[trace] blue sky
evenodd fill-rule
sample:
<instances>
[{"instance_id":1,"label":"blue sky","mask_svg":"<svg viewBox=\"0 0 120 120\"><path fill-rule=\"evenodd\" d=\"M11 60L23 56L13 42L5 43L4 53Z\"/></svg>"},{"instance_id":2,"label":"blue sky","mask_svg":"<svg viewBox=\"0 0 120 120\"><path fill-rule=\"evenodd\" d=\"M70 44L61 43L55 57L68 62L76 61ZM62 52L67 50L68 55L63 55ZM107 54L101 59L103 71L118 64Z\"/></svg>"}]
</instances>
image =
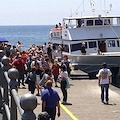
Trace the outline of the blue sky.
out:
<instances>
[{"instance_id":1,"label":"blue sky","mask_svg":"<svg viewBox=\"0 0 120 120\"><path fill-rule=\"evenodd\" d=\"M75 13L74 16L83 15L96 15L103 14L102 10L106 9L107 12L110 9L108 5L112 4L112 11L109 13L114 14L120 14L120 7L119 9L120 0L106 0L106 5L104 7L104 0L0 0L0 25L50 25L48 24L53 25L57 23L62 22L62 18L70 16L73 13ZM90 8L95 9L96 12L87 12L92 10ZM90 7L90 1L92 3ZM76 12L77 8L79 8L78 11L77 10ZM84 4L82 4L83 2L84 1Z\"/></svg>"}]
</instances>

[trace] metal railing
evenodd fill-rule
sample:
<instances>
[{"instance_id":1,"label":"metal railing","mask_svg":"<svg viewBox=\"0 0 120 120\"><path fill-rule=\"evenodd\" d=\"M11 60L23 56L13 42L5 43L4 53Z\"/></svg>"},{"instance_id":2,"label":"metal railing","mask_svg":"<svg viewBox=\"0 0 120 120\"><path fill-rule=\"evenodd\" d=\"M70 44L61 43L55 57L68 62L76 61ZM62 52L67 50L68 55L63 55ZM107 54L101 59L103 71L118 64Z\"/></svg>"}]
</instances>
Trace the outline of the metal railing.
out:
<instances>
[{"instance_id":1,"label":"metal railing","mask_svg":"<svg viewBox=\"0 0 120 120\"><path fill-rule=\"evenodd\" d=\"M33 111L37 106L37 98L33 95L28 93L24 95L20 98L19 99L18 90L18 82L15 80L19 78L19 74L18 70L14 68L10 69L8 68L9 60L10 59L5 56L4 57L4 53L1 49L0 52L0 111L2 114L2 120L18 120L18 110L21 117L21 120L36 120L36 116L34 112Z\"/></svg>"}]
</instances>

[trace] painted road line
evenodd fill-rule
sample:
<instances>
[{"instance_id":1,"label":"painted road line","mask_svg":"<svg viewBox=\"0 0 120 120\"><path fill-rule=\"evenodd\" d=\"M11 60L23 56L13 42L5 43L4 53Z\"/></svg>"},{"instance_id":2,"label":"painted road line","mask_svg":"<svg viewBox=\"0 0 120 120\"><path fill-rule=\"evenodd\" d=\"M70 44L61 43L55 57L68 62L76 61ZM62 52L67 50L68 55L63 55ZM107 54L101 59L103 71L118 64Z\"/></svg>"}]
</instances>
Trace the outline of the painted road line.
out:
<instances>
[{"instance_id":1,"label":"painted road line","mask_svg":"<svg viewBox=\"0 0 120 120\"><path fill-rule=\"evenodd\" d=\"M65 110L67 114L74 120L79 120L66 108L63 104L62 105L60 101L60 105L64 110L64 112Z\"/></svg>"}]
</instances>

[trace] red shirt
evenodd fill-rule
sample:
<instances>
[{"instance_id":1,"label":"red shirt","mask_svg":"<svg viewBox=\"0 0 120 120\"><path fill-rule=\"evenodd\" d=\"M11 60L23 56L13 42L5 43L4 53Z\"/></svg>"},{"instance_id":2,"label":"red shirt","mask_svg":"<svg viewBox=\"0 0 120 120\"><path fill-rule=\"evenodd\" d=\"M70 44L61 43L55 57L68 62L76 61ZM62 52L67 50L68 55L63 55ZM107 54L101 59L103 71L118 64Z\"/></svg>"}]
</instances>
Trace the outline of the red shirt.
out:
<instances>
[{"instance_id":1,"label":"red shirt","mask_svg":"<svg viewBox=\"0 0 120 120\"><path fill-rule=\"evenodd\" d=\"M15 66L17 70L21 71L24 70L24 61L22 59L21 62L18 58L14 63Z\"/></svg>"},{"instance_id":2,"label":"red shirt","mask_svg":"<svg viewBox=\"0 0 120 120\"><path fill-rule=\"evenodd\" d=\"M54 75L56 76L59 75L59 65L57 64L58 65L53 64L52 69L53 76Z\"/></svg>"},{"instance_id":3,"label":"red shirt","mask_svg":"<svg viewBox=\"0 0 120 120\"><path fill-rule=\"evenodd\" d=\"M26 54L24 54L22 55L24 63L26 63L27 57L28 59L28 55Z\"/></svg>"},{"instance_id":4,"label":"red shirt","mask_svg":"<svg viewBox=\"0 0 120 120\"><path fill-rule=\"evenodd\" d=\"M9 68L10 70L13 66L13 61L16 59L12 58L9 58Z\"/></svg>"}]
</instances>

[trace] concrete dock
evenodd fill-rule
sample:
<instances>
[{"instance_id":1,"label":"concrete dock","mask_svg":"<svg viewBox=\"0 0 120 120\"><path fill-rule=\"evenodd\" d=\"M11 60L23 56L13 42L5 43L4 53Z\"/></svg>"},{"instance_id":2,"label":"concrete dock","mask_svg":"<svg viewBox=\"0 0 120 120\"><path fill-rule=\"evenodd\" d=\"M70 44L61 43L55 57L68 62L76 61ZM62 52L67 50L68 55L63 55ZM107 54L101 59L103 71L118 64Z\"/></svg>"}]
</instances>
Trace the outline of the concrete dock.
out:
<instances>
[{"instance_id":1,"label":"concrete dock","mask_svg":"<svg viewBox=\"0 0 120 120\"><path fill-rule=\"evenodd\" d=\"M115 86L110 86L109 97L110 98L109 105L108 105L101 103L100 96L101 91L100 90L100 86L99 88L97 79L91 80L88 79L84 80L80 79L82 80L70 80L71 87L72 88L68 89L68 103L70 103L73 105L61 105L61 116L58 118L56 115L56 120L119 120L120 118L120 91L119 89L114 87ZM33 111L36 113L37 116L41 111L41 100L40 96L37 96L38 104L37 108ZM27 83L24 89L22 87L18 90L20 97L24 94L27 93L29 93L27 87ZM60 88L55 88L53 85L53 89L57 90L61 98L61 102L62 100L62 94ZM19 115L19 119L21 120L20 117Z\"/></svg>"}]
</instances>

